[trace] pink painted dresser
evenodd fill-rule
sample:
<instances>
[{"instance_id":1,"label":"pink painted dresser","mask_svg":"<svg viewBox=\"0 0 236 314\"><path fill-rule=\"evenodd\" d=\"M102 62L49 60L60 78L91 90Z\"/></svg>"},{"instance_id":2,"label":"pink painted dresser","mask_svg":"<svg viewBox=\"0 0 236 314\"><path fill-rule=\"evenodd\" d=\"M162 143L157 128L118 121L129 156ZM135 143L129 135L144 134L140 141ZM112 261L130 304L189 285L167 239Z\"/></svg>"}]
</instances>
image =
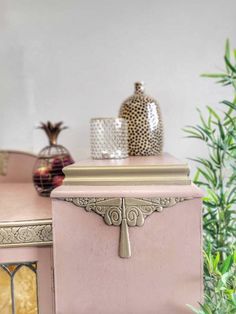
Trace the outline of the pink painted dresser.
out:
<instances>
[{"instance_id":1,"label":"pink painted dresser","mask_svg":"<svg viewBox=\"0 0 236 314\"><path fill-rule=\"evenodd\" d=\"M49 198L43 198L38 196L32 184L32 172L33 166L36 160L36 156L22 152L6 151L0 151L0 260L0 314L25 314L29 313L36 314L54 314L54 308L53 266L52 245L52 230L51 203ZM31 294L33 289L35 289L36 296Z\"/></svg>"},{"instance_id":2,"label":"pink painted dresser","mask_svg":"<svg viewBox=\"0 0 236 314\"><path fill-rule=\"evenodd\" d=\"M56 314L183 314L191 313L186 304L196 305L202 298L203 291L202 282L202 267L201 202L202 192L190 182L188 166L167 154L160 157L133 157L122 160L98 161L89 160L64 168L65 176L64 185L52 191L54 251Z\"/></svg>"}]
</instances>

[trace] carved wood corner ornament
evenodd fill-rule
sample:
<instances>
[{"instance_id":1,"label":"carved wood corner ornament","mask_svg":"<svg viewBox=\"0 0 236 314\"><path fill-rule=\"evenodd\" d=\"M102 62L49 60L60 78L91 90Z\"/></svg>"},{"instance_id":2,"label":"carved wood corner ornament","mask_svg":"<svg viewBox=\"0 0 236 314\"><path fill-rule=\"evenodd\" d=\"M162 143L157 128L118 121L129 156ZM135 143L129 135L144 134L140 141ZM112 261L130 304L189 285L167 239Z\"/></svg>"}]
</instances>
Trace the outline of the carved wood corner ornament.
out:
<instances>
[{"instance_id":1,"label":"carved wood corner ornament","mask_svg":"<svg viewBox=\"0 0 236 314\"><path fill-rule=\"evenodd\" d=\"M137 226L140 227L144 225L145 219L149 216L154 212L161 212L165 208L173 206L178 203L191 199L189 198L174 197L154 198L116 198L82 197L76 197L72 198L65 198L64 201L70 202L77 206L85 209L86 211L90 212L92 211L99 215L103 217L106 225L121 226L120 233L119 256L123 258L127 258L131 257L131 247L129 237L129 227L133 227Z\"/></svg>"}]
</instances>

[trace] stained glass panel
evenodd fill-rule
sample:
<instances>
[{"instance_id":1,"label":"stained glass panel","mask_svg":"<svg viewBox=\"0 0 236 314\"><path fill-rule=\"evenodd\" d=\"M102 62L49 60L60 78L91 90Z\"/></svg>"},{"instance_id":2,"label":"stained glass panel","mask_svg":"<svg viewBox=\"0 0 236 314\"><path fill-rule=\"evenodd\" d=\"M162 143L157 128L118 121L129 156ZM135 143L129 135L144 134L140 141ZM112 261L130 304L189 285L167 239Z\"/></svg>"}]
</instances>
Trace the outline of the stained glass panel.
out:
<instances>
[{"instance_id":1,"label":"stained glass panel","mask_svg":"<svg viewBox=\"0 0 236 314\"><path fill-rule=\"evenodd\" d=\"M0 313L3 314L12 314L12 308L11 289L11 278L9 273L0 265Z\"/></svg>"},{"instance_id":2,"label":"stained glass panel","mask_svg":"<svg viewBox=\"0 0 236 314\"><path fill-rule=\"evenodd\" d=\"M21 266L16 272L14 276L13 283L14 281L14 291L15 309L15 313L18 314L36 314L38 313L37 302L37 285L36 274L33 270L26 266Z\"/></svg>"},{"instance_id":3,"label":"stained glass panel","mask_svg":"<svg viewBox=\"0 0 236 314\"><path fill-rule=\"evenodd\" d=\"M36 263L22 263L17 264L0 264L0 314L38 314L37 286L37 272L36 274L37 267Z\"/></svg>"},{"instance_id":4,"label":"stained glass panel","mask_svg":"<svg viewBox=\"0 0 236 314\"><path fill-rule=\"evenodd\" d=\"M9 272L12 274L17 267L19 265L15 264L8 264L4 266L9 270Z\"/></svg>"}]
</instances>

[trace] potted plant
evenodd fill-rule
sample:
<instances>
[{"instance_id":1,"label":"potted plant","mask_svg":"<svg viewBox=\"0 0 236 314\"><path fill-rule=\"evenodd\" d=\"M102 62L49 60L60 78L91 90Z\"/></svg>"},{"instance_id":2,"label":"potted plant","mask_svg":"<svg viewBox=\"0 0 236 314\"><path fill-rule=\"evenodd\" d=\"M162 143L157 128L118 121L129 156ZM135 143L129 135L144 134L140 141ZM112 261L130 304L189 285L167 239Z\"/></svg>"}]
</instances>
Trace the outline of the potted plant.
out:
<instances>
[{"instance_id":1,"label":"potted plant","mask_svg":"<svg viewBox=\"0 0 236 314\"><path fill-rule=\"evenodd\" d=\"M232 100L223 100L221 103L221 110L215 110L213 107L207 106L208 115L205 118L199 110L200 123L195 126L187 126L185 129L188 138L193 138L202 141L208 150L208 156L204 158L200 157L193 159L198 165L196 174L194 179L194 183L206 190L206 195L203 200L203 220L204 242L204 279L205 297L204 304L200 304L200 309L195 309L190 306L195 313L202 314L225 314L236 313L236 95L236 50L231 51L229 42L227 39L224 58L225 66L225 70L220 73L210 74L203 74L202 76L216 79L219 84L230 87L233 91L233 95Z\"/></svg>"}]
</instances>

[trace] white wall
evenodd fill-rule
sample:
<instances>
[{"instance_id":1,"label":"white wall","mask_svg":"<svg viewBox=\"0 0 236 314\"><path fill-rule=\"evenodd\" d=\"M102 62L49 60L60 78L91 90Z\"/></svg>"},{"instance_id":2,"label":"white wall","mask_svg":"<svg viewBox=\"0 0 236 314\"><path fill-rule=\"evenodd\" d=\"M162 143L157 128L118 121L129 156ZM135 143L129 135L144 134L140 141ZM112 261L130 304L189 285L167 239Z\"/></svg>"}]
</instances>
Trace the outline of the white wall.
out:
<instances>
[{"instance_id":1,"label":"white wall","mask_svg":"<svg viewBox=\"0 0 236 314\"><path fill-rule=\"evenodd\" d=\"M202 146L198 143L183 138L182 128L187 124L195 123L199 119L194 107L212 104L231 95L230 91L214 84L213 81L198 77L202 72L219 70L223 65L224 44L227 37L231 39L232 46L236 47L236 0L230 0L145 0L83 0L0 0L0 148L18 149L37 152L47 144L44 134L35 128L39 121L51 120L56 121L62 120L71 128L64 132L60 138L60 142L70 149L76 159L84 158L89 155L89 121L91 117L102 116L116 116L121 102L133 92L133 82L137 80L145 80L147 92L158 99L161 105L165 126L165 150L183 158L203 154Z\"/></svg>"}]
</instances>

